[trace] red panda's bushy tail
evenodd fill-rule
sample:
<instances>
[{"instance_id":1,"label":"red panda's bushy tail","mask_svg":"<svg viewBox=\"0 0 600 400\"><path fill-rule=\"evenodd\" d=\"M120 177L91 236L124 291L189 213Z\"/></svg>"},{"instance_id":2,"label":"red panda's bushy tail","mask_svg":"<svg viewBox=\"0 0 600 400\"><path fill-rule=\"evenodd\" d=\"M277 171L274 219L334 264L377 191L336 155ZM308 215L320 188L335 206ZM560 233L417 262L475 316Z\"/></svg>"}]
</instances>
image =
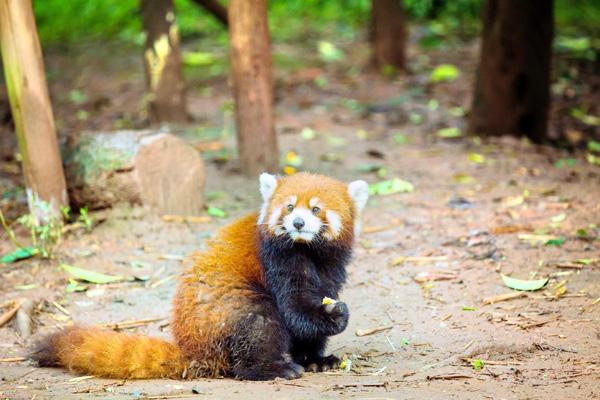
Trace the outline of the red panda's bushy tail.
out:
<instances>
[{"instance_id":1,"label":"red panda's bushy tail","mask_svg":"<svg viewBox=\"0 0 600 400\"><path fill-rule=\"evenodd\" d=\"M38 346L31 356L41 366L52 366L63 367L75 372L102 377L124 379L172 378L180 379L184 373L187 363L180 350L175 345L160 339L89 327L83 327L73 326L47 336Z\"/></svg>"}]
</instances>

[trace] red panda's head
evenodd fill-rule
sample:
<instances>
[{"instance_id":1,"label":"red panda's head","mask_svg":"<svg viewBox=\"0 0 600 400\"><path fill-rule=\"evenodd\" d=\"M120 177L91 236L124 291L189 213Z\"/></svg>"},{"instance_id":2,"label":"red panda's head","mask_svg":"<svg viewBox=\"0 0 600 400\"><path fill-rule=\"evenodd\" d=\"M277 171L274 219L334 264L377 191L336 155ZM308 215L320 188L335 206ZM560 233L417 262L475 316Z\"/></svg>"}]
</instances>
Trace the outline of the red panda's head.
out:
<instances>
[{"instance_id":1,"label":"red panda's head","mask_svg":"<svg viewBox=\"0 0 600 400\"><path fill-rule=\"evenodd\" d=\"M263 231L275 236L286 237L294 241L310 242L317 238L330 241L341 240L349 240L360 231L360 217L368 198L368 186L365 182L360 180L346 184L325 176L306 173L299 173L286 177L277 177L264 172L260 177L260 191L263 199L263 203L258 221Z\"/></svg>"}]
</instances>

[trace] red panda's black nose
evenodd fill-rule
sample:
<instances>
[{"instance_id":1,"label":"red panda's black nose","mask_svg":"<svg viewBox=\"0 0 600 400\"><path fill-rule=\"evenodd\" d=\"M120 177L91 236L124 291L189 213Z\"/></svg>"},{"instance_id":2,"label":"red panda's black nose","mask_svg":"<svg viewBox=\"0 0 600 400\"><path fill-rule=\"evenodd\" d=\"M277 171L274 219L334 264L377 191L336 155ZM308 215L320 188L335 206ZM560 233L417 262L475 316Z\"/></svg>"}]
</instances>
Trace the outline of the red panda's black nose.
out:
<instances>
[{"instance_id":1,"label":"red panda's black nose","mask_svg":"<svg viewBox=\"0 0 600 400\"><path fill-rule=\"evenodd\" d=\"M303 219L298 217L293 220L293 225L297 230L301 230L304 227L305 223Z\"/></svg>"}]
</instances>

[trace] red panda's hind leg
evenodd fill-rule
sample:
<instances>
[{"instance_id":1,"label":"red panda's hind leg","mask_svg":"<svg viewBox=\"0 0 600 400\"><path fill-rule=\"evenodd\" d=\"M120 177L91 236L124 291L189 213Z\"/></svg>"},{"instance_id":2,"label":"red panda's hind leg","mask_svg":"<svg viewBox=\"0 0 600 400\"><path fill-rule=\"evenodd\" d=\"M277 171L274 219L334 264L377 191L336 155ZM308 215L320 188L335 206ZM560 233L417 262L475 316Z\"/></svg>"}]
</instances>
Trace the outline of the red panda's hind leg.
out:
<instances>
[{"instance_id":1,"label":"red panda's hind leg","mask_svg":"<svg viewBox=\"0 0 600 400\"><path fill-rule=\"evenodd\" d=\"M274 306L264 304L252 312L249 312L239 320L233 334L229 339L228 344L231 360L232 374L241 379L252 380L271 380L276 378L293 379L300 377L304 371L303 367L293 362L289 353L290 343L289 335L281 322Z\"/></svg>"}]
</instances>

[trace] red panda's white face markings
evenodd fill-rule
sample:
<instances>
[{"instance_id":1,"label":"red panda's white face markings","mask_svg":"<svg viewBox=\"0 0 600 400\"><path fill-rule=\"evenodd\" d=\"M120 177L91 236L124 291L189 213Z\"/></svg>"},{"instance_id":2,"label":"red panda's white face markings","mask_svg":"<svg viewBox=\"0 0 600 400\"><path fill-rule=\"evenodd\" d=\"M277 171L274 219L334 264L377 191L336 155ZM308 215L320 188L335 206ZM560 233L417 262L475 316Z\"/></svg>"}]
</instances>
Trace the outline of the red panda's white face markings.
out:
<instances>
[{"instance_id":1,"label":"red panda's white face markings","mask_svg":"<svg viewBox=\"0 0 600 400\"><path fill-rule=\"evenodd\" d=\"M348 185L327 177L304 173L300 173L292 176L278 179L270 174L262 174L260 178L260 190L264 201L257 224L265 226L267 231L275 236L286 236L295 241L310 242L316 239L323 240L333 240L352 237L351 233L356 231L360 224L359 218L368 196L367 184L362 181L356 181Z\"/></svg>"}]
</instances>

